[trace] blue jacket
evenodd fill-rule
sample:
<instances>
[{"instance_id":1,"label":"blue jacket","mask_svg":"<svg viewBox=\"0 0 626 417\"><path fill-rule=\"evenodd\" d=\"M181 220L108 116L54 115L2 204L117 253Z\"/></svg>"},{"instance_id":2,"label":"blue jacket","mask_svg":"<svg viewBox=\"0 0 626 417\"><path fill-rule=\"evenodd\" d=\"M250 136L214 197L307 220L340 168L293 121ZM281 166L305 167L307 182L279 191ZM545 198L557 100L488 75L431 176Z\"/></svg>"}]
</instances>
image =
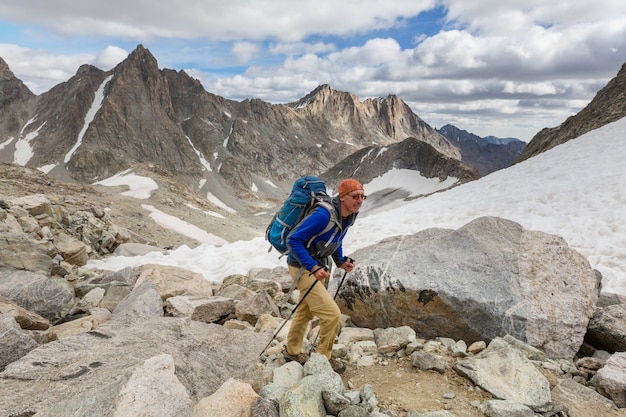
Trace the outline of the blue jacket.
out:
<instances>
[{"instance_id":1,"label":"blue jacket","mask_svg":"<svg viewBox=\"0 0 626 417\"><path fill-rule=\"evenodd\" d=\"M317 207L291 231L287 238L287 244L289 251L287 263L294 266L301 266L310 272L318 265L328 265L328 257L331 256L338 267L345 261L342 251L342 241L348 229L355 221L356 213L352 214L342 221L340 211L340 203L337 196L332 200L333 214L326 208L322 206ZM334 226L325 233L315 237L328 226L331 221Z\"/></svg>"}]
</instances>

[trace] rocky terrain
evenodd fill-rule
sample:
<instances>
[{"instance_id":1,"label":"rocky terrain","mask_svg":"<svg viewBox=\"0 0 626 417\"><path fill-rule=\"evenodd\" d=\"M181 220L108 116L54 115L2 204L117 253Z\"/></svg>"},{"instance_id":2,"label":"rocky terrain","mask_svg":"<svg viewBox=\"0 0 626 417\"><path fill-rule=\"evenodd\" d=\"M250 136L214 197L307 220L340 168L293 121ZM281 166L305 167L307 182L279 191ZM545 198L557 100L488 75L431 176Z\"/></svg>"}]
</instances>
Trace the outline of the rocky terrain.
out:
<instances>
[{"instance_id":1,"label":"rocky terrain","mask_svg":"<svg viewBox=\"0 0 626 417\"><path fill-rule=\"evenodd\" d=\"M78 258L64 253L65 260L51 267L49 278L9 266L18 250L33 254L44 241L46 226L59 243L62 230L70 235L78 229L51 222L49 216L18 208L13 201L42 193L72 226L86 212L103 221L98 229L116 236L115 244L98 238L91 246L89 257L107 256L106 252L137 243L164 248L192 242L155 224L139 206L146 202L119 195L120 189L63 183L30 169L3 165L0 186L5 229L0 285L4 293L22 300L10 287L28 281L62 283L64 290L42 287L28 297L45 296L46 306L29 303L30 312L21 310L8 301L1 301L6 354L0 381L2 415L74 416L131 416L147 410L155 416L177 415L233 417L248 409L256 416L291 416L324 406L328 415L384 417L455 416L459 417L540 416L624 416L623 390L619 390L620 377L609 372L623 373L623 324L625 306L620 298L598 298L596 274L560 241L520 230L516 225L495 220L479 222L453 233L455 242L463 236L486 243L495 236L489 229L508 230L505 236L525 235L525 252L549 239L550 250L532 257L542 267L569 271L583 287L573 287L556 298L524 300L532 314L517 318L519 337L537 339L534 328L542 330L548 350L542 351L510 336L480 337L490 332L489 317L498 315L483 306L485 327L475 334L460 326L443 325L444 321L460 324L453 302L439 289L403 279L401 293L395 282L374 282L378 259L387 257L385 245L400 250L393 240L358 254L367 267L357 271L339 299L347 316L334 354L349 366L340 379L316 354L305 366L282 360L281 333L263 356L258 356L281 322L294 306L282 302L290 280L284 271L251 271L249 276L224 277L224 283L210 285L198 275L176 269L146 265L137 271L86 274L68 260ZM187 203L213 210L175 181L163 176L158 179L162 186L148 203L176 212ZM449 247L444 230L417 235L401 249L422 268L439 268L427 263L428 252L443 254L432 241ZM209 215L207 228L232 239L259 231L252 222L235 228L228 218L216 220ZM510 271L509 262L518 265L520 261L499 237L497 243L507 255L502 257L493 248L495 275ZM399 317L419 316L428 311L420 320L440 334L419 333L397 321ZM52 258L18 256L23 264L54 265ZM372 322L369 307L387 303L396 307L379 313ZM477 286L468 278L475 269L470 261L464 265L467 288ZM466 255L452 252L450 256L471 259L472 248L460 241L458 251L467 247ZM21 228L23 237L19 246L7 229ZM63 294L71 294L71 300L52 306ZM410 251L417 246L426 258L420 260ZM461 308L468 309L478 299L469 298ZM11 315L23 326L40 330L19 330ZM579 335L568 341L560 332ZM600 348L594 339L609 343ZM581 340L586 329L588 343Z\"/></svg>"}]
</instances>

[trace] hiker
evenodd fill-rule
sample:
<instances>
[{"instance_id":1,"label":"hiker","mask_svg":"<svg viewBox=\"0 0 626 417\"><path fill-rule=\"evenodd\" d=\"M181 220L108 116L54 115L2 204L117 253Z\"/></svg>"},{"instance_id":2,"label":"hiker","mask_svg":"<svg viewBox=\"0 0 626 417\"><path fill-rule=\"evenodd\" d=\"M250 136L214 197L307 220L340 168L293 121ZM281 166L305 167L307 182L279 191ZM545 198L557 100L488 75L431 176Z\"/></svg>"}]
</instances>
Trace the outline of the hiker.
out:
<instances>
[{"instance_id":1,"label":"hiker","mask_svg":"<svg viewBox=\"0 0 626 417\"><path fill-rule=\"evenodd\" d=\"M309 356L302 352L303 340L310 321L316 316L320 319L319 341L315 348L315 352L326 356L336 372L341 373L346 370L343 363L331 358L332 348L340 327L341 311L327 290L327 280L330 276L329 256L336 265L349 273L355 265L353 260L343 256L342 241L348 228L353 224L365 197L362 183L351 178L342 180L338 187L338 195L332 199L332 205L341 226L336 225L330 230L316 238L306 247L307 242L314 236L324 230L331 220L331 213L325 207L318 207L292 230L287 239L289 251L287 262L292 279L298 279L297 284L302 302L293 319L287 338L285 357L288 361L295 360L303 364ZM302 298L310 288L312 289L303 301ZM324 281L313 286L315 280Z\"/></svg>"}]
</instances>

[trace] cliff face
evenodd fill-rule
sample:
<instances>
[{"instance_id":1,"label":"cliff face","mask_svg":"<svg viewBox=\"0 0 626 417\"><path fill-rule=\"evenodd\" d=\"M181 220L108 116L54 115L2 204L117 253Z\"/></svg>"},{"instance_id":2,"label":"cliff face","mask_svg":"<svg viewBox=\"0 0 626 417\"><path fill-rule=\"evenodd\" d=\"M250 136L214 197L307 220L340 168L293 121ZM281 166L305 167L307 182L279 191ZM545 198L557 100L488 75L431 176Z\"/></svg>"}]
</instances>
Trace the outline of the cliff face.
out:
<instances>
[{"instance_id":1,"label":"cliff face","mask_svg":"<svg viewBox=\"0 0 626 417\"><path fill-rule=\"evenodd\" d=\"M1 103L4 114L13 114L11 118L3 117L0 132L4 141L11 139L0 152L0 161L42 169L54 177L85 183L92 183L141 164L154 164L200 192L216 194L230 203L242 198L247 199L284 197L283 191L263 184L290 184L293 179L306 173L320 175L351 154L368 146L385 146L400 142L410 137L427 144L446 157L458 160L461 156L459 150L410 110L409 106L396 96L361 101L353 94L334 90L323 84L297 102L280 105L272 104L256 99L237 102L208 93L200 83L182 71L160 70L157 61L147 49L140 45L122 63L106 72L89 65L82 66L73 77L40 96L35 96L16 79L5 64L0 65L1 86L6 90Z\"/></svg>"},{"instance_id":2,"label":"cliff face","mask_svg":"<svg viewBox=\"0 0 626 417\"><path fill-rule=\"evenodd\" d=\"M446 125L437 131L459 148L461 154L461 158L464 162L473 167L483 176L495 171L509 167L527 144L519 139L511 138L500 138L490 137L482 138L478 136L450 125Z\"/></svg>"},{"instance_id":3,"label":"cliff face","mask_svg":"<svg viewBox=\"0 0 626 417\"><path fill-rule=\"evenodd\" d=\"M401 141L409 137L413 137L430 144L443 154L460 160L460 153L458 149L414 113L407 104L395 95L390 95L385 98L369 99L360 102L356 96L350 93L333 90L329 85L322 85L297 102L289 104L311 119L318 126L326 127L329 133L337 132L342 134L344 141L363 146L385 145Z\"/></svg>"},{"instance_id":4,"label":"cliff face","mask_svg":"<svg viewBox=\"0 0 626 417\"><path fill-rule=\"evenodd\" d=\"M19 79L17 79L4 60L0 57L0 134L0 143L4 142L9 134L5 133L18 131L28 119L33 107L36 97Z\"/></svg>"},{"instance_id":5,"label":"cliff face","mask_svg":"<svg viewBox=\"0 0 626 417\"><path fill-rule=\"evenodd\" d=\"M520 154L519 147L503 154L492 146L463 145L446 137L423 121L397 96L360 101L354 94L334 90L328 85L321 85L295 103L272 104L256 99L237 102L208 93L200 83L182 71L159 70L157 60L140 44L127 58L112 70L105 72L88 65L81 66L74 77L37 97L13 74L4 61L0 59L0 161L43 169L59 179L88 183L105 178L140 164L153 164L202 193L214 193L228 200L279 198L293 179L303 174L322 174L349 156L367 147L393 145L412 138L429 145L442 156L463 161L477 169L481 175L502 167L501 159L518 162L626 115L626 64L587 107L557 128L541 130ZM269 182L283 187L265 186Z\"/></svg>"},{"instance_id":6,"label":"cliff face","mask_svg":"<svg viewBox=\"0 0 626 417\"><path fill-rule=\"evenodd\" d=\"M515 161L517 163L536 155L600 127L626 116L626 64L624 64L616 76L603 88L599 91L591 102L577 114L568 118L565 122L555 128L546 128L537 133Z\"/></svg>"}]
</instances>

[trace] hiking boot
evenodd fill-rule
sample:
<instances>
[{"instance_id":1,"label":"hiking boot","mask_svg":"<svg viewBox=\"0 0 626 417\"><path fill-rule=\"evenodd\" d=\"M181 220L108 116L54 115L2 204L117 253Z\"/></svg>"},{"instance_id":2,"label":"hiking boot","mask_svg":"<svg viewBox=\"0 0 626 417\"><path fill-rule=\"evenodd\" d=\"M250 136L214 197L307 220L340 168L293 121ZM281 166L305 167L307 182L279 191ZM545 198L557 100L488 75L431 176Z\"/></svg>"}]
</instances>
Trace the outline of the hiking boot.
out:
<instances>
[{"instance_id":1,"label":"hiking boot","mask_svg":"<svg viewBox=\"0 0 626 417\"><path fill-rule=\"evenodd\" d=\"M346 365L341 361L337 359L333 358L332 357L329 361L329 362L334 372L335 372L340 375L344 373L346 369Z\"/></svg>"},{"instance_id":2,"label":"hiking boot","mask_svg":"<svg viewBox=\"0 0 626 417\"><path fill-rule=\"evenodd\" d=\"M286 361L288 362L292 361L295 361L303 365L308 361L309 357L309 355L305 353L300 353L296 355L291 354L285 349L283 352L283 356Z\"/></svg>"}]
</instances>

